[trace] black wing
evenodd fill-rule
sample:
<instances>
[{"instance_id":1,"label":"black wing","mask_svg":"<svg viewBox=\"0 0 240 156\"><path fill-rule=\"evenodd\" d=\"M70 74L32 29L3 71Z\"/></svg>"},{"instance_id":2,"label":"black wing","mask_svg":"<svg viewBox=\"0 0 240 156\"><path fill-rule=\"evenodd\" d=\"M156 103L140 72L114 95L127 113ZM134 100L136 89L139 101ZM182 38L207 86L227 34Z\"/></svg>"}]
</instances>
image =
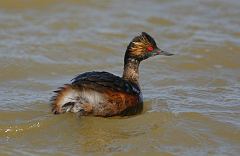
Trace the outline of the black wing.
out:
<instances>
[{"instance_id":1,"label":"black wing","mask_svg":"<svg viewBox=\"0 0 240 156\"><path fill-rule=\"evenodd\" d=\"M127 81L118 76L112 74L107 72L100 72L92 71L94 72L89 72L83 73L77 76L73 79L72 80L72 85L74 86L90 88L95 90L102 91L105 89L109 89L117 91L121 91L126 92L130 94L138 94L140 93L140 89L137 85Z\"/></svg>"}]
</instances>

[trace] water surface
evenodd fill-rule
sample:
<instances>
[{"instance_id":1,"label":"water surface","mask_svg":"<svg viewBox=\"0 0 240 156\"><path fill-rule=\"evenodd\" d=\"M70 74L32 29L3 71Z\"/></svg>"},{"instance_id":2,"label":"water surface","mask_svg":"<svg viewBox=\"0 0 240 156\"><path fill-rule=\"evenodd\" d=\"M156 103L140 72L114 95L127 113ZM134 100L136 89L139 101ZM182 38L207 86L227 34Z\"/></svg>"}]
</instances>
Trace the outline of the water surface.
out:
<instances>
[{"instance_id":1,"label":"water surface","mask_svg":"<svg viewBox=\"0 0 240 156\"><path fill-rule=\"evenodd\" d=\"M27 1L1 0L0 5L0 155L126 155L229 155L239 155L240 151L240 38L240 2L236 0L195 0L169 1L165 0L131 1L93 1L81 0L57 1L37 0ZM140 76L144 99L144 110L142 114L136 116L121 118L78 117L73 114L53 115L50 111L49 102L54 90L63 84L68 83L76 75L82 72L94 70L109 71L118 75L122 74L124 52L131 39L142 31L146 31L156 39L160 48L167 50L175 54L174 56L166 57L159 56L145 61L141 64Z\"/></svg>"}]
</instances>

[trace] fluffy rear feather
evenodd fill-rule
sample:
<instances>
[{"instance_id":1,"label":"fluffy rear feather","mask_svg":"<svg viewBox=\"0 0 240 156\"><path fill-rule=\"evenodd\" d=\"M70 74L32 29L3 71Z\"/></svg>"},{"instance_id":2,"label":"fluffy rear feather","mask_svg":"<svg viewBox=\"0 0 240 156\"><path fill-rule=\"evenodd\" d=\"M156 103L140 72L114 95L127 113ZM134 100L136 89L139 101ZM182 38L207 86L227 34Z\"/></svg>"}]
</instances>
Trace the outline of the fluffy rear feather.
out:
<instances>
[{"instance_id":1,"label":"fluffy rear feather","mask_svg":"<svg viewBox=\"0 0 240 156\"><path fill-rule=\"evenodd\" d=\"M85 114L87 113L91 113L91 112L93 108L94 107L98 105L104 101L103 95L100 93L90 89L79 88L69 84L67 84L62 87L58 88L60 89L54 92L58 93L51 99L52 103L52 111L55 115L56 114L67 112L80 112Z\"/></svg>"},{"instance_id":2,"label":"fluffy rear feather","mask_svg":"<svg viewBox=\"0 0 240 156\"><path fill-rule=\"evenodd\" d=\"M51 102L52 100L52 112L55 114L57 114L69 111L69 110L76 101L76 96L77 98L78 94L74 88L70 85L67 84L62 87L59 88L59 90L53 91L57 94L56 95L52 97ZM65 109L66 110L62 109L62 106L66 105Z\"/></svg>"}]
</instances>

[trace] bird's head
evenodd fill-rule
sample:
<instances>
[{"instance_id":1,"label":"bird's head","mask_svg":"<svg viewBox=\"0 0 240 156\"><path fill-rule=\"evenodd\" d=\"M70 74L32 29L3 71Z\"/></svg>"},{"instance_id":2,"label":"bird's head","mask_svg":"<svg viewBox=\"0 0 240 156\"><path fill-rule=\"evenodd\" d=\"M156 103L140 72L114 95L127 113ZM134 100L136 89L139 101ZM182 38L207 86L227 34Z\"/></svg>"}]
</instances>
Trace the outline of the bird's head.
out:
<instances>
[{"instance_id":1,"label":"bird's head","mask_svg":"<svg viewBox=\"0 0 240 156\"><path fill-rule=\"evenodd\" d=\"M127 50L125 54L125 62L129 59L134 59L140 62L141 61L146 59L150 57L152 57L158 55L164 55L169 56L174 55L168 52L164 51L157 47L155 40L148 34L146 32L142 32L142 34L133 38L133 39L130 43L127 48Z\"/></svg>"}]
</instances>

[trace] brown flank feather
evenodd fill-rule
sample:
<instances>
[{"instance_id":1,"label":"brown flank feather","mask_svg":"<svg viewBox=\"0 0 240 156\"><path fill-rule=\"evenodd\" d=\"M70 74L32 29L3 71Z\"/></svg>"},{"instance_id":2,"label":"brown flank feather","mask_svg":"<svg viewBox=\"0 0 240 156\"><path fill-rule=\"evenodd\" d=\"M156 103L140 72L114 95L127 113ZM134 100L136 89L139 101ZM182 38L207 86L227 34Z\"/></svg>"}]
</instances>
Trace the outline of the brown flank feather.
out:
<instances>
[{"instance_id":1,"label":"brown flank feather","mask_svg":"<svg viewBox=\"0 0 240 156\"><path fill-rule=\"evenodd\" d=\"M121 115L128 115L135 114L135 112L139 112L137 105L138 105L140 101L139 102L138 96L134 95L131 95L124 92L108 91L107 91L103 94L107 95L104 97L107 97L107 101L104 105L103 103L104 111L95 113L97 114L94 114L98 116L103 116L108 117L106 116ZM109 110L107 111L104 110ZM127 112L125 111L128 110ZM131 109L128 109L129 108Z\"/></svg>"}]
</instances>

